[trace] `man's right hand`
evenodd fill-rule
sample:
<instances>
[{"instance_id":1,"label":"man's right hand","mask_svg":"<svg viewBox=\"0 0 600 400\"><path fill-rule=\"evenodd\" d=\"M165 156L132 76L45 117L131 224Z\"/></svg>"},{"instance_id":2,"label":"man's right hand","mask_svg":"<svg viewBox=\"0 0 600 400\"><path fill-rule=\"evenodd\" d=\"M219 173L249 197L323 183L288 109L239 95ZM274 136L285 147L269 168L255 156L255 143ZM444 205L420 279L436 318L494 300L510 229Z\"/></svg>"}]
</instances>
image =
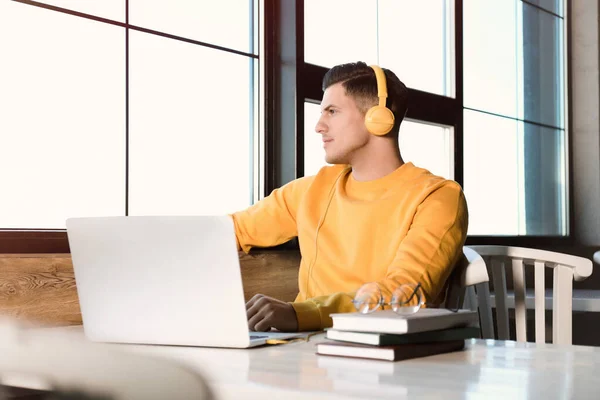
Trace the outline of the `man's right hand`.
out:
<instances>
[{"instance_id":1,"label":"man's right hand","mask_svg":"<svg viewBox=\"0 0 600 400\"><path fill-rule=\"evenodd\" d=\"M283 332L295 332L299 329L295 310L291 304L260 294L256 294L246 304L248 323L249 329L253 331L268 331L273 328Z\"/></svg>"}]
</instances>

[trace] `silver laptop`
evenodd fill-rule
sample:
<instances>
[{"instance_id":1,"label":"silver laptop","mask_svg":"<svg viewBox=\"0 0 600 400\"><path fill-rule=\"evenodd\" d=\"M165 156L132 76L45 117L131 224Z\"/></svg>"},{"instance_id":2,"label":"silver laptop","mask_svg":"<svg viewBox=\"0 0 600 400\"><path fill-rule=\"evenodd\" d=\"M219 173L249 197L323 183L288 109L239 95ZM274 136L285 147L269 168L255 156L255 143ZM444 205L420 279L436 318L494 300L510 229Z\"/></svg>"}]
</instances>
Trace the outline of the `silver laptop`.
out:
<instances>
[{"instance_id":1,"label":"silver laptop","mask_svg":"<svg viewBox=\"0 0 600 400\"><path fill-rule=\"evenodd\" d=\"M85 334L89 340L103 342L243 348L265 344L269 338L285 339L303 335L277 332L249 332L243 288L233 223L229 216L202 216L184 217L117 217L71 218L66 221L68 238L72 257Z\"/></svg>"}]
</instances>

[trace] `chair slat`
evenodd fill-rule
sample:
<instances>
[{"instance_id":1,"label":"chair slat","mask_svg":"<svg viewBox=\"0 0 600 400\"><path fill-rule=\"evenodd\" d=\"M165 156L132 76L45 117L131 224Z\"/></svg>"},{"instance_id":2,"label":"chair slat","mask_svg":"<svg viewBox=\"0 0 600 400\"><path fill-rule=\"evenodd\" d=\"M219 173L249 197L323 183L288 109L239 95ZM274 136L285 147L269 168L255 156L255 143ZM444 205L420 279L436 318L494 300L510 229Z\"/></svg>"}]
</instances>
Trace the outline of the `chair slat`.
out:
<instances>
[{"instance_id":1,"label":"chair slat","mask_svg":"<svg viewBox=\"0 0 600 400\"><path fill-rule=\"evenodd\" d=\"M558 344L572 344L572 291L573 269L558 264L554 269L553 284L553 343Z\"/></svg>"},{"instance_id":2,"label":"chair slat","mask_svg":"<svg viewBox=\"0 0 600 400\"><path fill-rule=\"evenodd\" d=\"M545 262L536 260L534 264L535 266L534 284L535 290L535 339L536 343L545 343L545 328L546 330L545 321Z\"/></svg>"},{"instance_id":3,"label":"chair slat","mask_svg":"<svg viewBox=\"0 0 600 400\"><path fill-rule=\"evenodd\" d=\"M470 286L466 288L464 300L462 308L469 309L473 311L477 311L478 309L478 304L476 295L475 288L474 286Z\"/></svg>"},{"instance_id":4,"label":"chair slat","mask_svg":"<svg viewBox=\"0 0 600 400\"><path fill-rule=\"evenodd\" d=\"M479 308L480 326L481 330L482 338L487 339L495 339L494 330L494 326L492 316L492 311L490 294L488 282L484 282L476 285L475 286L477 297L477 301Z\"/></svg>"},{"instance_id":5,"label":"chair slat","mask_svg":"<svg viewBox=\"0 0 600 400\"><path fill-rule=\"evenodd\" d=\"M534 267L535 295L535 337L537 343L545 343L550 335L546 330L546 321L545 317L546 309L552 307L553 311L552 332L552 342L557 343L572 344L572 333L573 281L581 281L590 276L593 270L592 261L586 258L557 252L521 247L495 245L477 245L468 247L480 255L486 262L490 279L490 291L493 283L495 293L498 339L507 338L509 334L507 302L505 278L503 280L504 266L497 261L491 262L490 259L511 260L518 259L523 260L523 269ZM546 304L545 271L551 268L553 272L553 285L552 306ZM480 316L480 321L486 321L492 317L491 312L481 306L486 301L481 299L480 295L483 291L477 291ZM517 272L513 271L513 276L521 274ZM518 315L520 311L516 309L514 314ZM515 303L520 303L518 298ZM482 331L486 328L482 325Z\"/></svg>"},{"instance_id":6,"label":"chair slat","mask_svg":"<svg viewBox=\"0 0 600 400\"><path fill-rule=\"evenodd\" d=\"M527 322L526 315L525 292L525 274L523 266L523 259L512 259L512 270L515 307L515 318L516 340L520 342L527 342Z\"/></svg>"},{"instance_id":7,"label":"chair slat","mask_svg":"<svg viewBox=\"0 0 600 400\"><path fill-rule=\"evenodd\" d=\"M504 260L492 258L491 265L494 287L495 298L498 339L505 340L509 340L509 324L506 291L507 293Z\"/></svg>"}]
</instances>

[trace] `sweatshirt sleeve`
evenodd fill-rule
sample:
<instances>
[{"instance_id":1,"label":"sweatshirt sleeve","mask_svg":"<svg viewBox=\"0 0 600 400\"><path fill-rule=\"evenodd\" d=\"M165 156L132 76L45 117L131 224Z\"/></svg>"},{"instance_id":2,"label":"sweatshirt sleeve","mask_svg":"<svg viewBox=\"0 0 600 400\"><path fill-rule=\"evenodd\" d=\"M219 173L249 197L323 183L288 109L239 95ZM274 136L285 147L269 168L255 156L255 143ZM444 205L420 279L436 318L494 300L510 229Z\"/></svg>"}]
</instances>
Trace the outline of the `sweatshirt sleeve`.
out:
<instances>
[{"instance_id":1,"label":"sweatshirt sleeve","mask_svg":"<svg viewBox=\"0 0 600 400\"><path fill-rule=\"evenodd\" d=\"M296 215L299 203L314 177L310 176L297 179L275 190L271 194L247 209L231 214L233 218L238 249L248 253L252 247L270 247L285 243L297 235Z\"/></svg>"},{"instance_id":2,"label":"sweatshirt sleeve","mask_svg":"<svg viewBox=\"0 0 600 400\"><path fill-rule=\"evenodd\" d=\"M430 194L418 207L409 231L397 250L395 258L389 266L385 278L377 282L386 301L389 301L393 290L403 283L421 283L427 305L432 306L439 305L445 296L444 287L454 267L461 257L463 245L466 239L468 224L468 211L463 192L456 183L450 181ZM332 326L331 313L356 312L353 302L354 293L339 293L313 298L302 302L292 303L297 315L299 330L303 331L323 329Z\"/></svg>"}]
</instances>

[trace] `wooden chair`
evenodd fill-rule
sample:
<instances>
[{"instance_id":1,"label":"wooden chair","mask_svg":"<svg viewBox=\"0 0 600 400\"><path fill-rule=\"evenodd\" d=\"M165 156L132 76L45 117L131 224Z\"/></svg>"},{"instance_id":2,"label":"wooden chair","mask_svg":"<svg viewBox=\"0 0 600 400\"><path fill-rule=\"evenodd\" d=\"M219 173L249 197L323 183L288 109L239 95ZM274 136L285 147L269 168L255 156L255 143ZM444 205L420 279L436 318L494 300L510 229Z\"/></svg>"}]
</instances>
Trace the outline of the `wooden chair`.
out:
<instances>
[{"instance_id":1,"label":"wooden chair","mask_svg":"<svg viewBox=\"0 0 600 400\"><path fill-rule=\"evenodd\" d=\"M72 332L58 332L53 329L30 329L21 323L0 317L0 399L4 398L1 385L19 390L50 392L53 399L107 399L116 400L133 399L148 400L155 399L186 400L190 399L204 400L213 399L214 395L203 377L188 367L167 359L121 350L113 345L87 342Z\"/></svg>"},{"instance_id":2,"label":"wooden chair","mask_svg":"<svg viewBox=\"0 0 600 400\"><path fill-rule=\"evenodd\" d=\"M475 293L474 287L483 296L488 288L489 277L485 262L481 256L473 250L467 247L463 247L463 254L464 256L450 278L450 282L445 307L450 308L468 308L477 309L469 306L471 304L477 304L470 297L470 293ZM481 301L485 302L486 298L482 297Z\"/></svg>"},{"instance_id":3,"label":"wooden chair","mask_svg":"<svg viewBox=\"0 0 600 400\"><path fill-rule=\"evenodd\" d=\"M488 293L477 293L483 338L494 338L491 307L493 302L496 309L497 339L509 340L509 329L508 302L514 300L516 335L516 341L527 342L527 336L525 266L534 268L534 299L535 319L535 343L545 343L545 309L552 308L552 342L560 344L572 344L572 311L573 279L580 282L592 274L592 263L589 259L566 254L536 249L506 246L468 246L482 256L491 272L494 291L493 297ZM545 270L550 268L553 273L553 286L551 307L546 307ZM507 292L506 271L510 267L512 273L513 293Z\"/></svg>"}]
</instances>

